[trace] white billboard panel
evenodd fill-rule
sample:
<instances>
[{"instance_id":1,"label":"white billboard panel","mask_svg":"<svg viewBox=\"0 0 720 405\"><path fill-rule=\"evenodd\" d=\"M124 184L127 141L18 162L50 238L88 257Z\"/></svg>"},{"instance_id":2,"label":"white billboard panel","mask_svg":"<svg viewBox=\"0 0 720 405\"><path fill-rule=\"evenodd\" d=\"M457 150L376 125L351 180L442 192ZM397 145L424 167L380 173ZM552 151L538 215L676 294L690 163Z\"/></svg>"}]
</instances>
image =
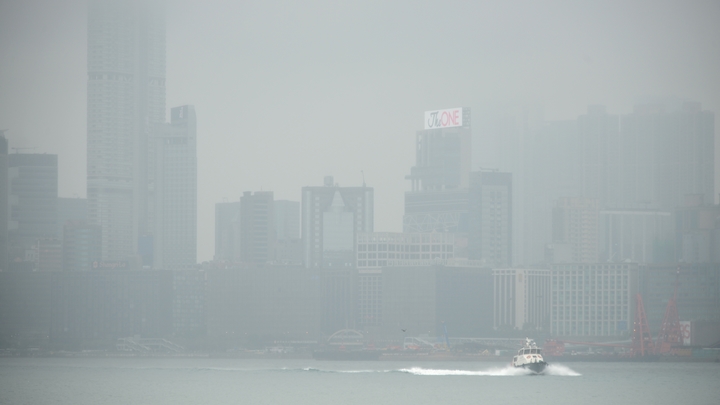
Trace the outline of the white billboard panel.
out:
<instances>
[{"instance_id":1,"label":"white billboard panel","mask_svg":"<svg viewBox=\"0 0 720 405\"><path fill-rule=\"evenodd\" d=\"M462 127L462 107L442 110L428 111L425 112L425 129L431 129L455 127Z\"/></svg>"},{"instance_id":2,"label":"white billboard panel","mask_svg":"<svg viewBox=\"0 0 720 405\"><path fill-rule=\"evenodd\" d=\"M684 346L688 346L691 345L691 322L689 321L680 321L680 327L682 338L682 342Z\"/></svg>"}]
</instances>

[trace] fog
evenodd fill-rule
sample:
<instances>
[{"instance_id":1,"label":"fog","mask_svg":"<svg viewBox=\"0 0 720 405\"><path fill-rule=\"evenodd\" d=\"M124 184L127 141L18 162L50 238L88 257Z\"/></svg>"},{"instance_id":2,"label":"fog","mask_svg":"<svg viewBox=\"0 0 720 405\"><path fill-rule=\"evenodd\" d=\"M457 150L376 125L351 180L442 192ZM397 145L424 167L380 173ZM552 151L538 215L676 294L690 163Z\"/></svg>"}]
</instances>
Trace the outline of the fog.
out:
<instances>
[{"instance_id":1,"label":"fog","mask_svg":"<svg viewBox=\"0 0 720 405\"><path fill-rule=\"evenodd\" d=\"M705 110L720 111L720 56L716 42L720 35L720 5L716 2L497 2L493 3L412 1L342 3L332 2L248 2L220 1L197 2L167 0L167 108L189 103L195 106L198 118L198 261L209 260L213 254L214 203L225 200L237 201L243 190L273 190L277 199L299 200L301 186L320 185L324 175L332 175L341 186L360 186L363 172L367 183L375 188L375 231L402 231L403 192L410 188L405 178L414 162L414 132L422 128L423 111L461 106L470 107L476 120L484 111L516 105L536 105L545 120L570 120L585 112L589 104L604 104L611 114L628 114L639 99L649 96L672 97L701 102ZM25 1L0 2L0 124L13 147L35 147L34 152L59 154L59 193L61 197L86 196L87 5L85 1ZM473 130L473 169L499 165L491 159L499 152L483 144L483 133Z\"/></svg>"}]
</instances>

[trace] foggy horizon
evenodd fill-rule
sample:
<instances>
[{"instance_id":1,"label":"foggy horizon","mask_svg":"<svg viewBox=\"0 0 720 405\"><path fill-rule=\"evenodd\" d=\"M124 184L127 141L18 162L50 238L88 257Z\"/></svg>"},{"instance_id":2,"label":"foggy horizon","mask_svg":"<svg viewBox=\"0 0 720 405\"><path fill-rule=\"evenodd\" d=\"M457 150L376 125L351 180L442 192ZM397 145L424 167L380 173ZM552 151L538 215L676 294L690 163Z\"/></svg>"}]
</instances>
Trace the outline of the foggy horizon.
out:
<instances>
[{"instance_id":1,"label":"foggy horizon","mask_svg":"<svg viewBox=\"0 0 720 405\"><path fill-rule=\"evenodd\" d=\"M402 231L403 193L411 188L405 177L413 164L415 132L421 129L424 111L455 107L470 107L476 122L481 113L510 105L529 105L543 112L544 121L573 120L586 113L588 105L603 104L611 114L628 114L639 100L648 97L672 97L701 103L704 110L720 112L720 55L712 38L720 38L720 5L716 2L605 2L596 4L515 2L490 4L394 2L390 4L278 3L191 2L167 0L166 4L167 82L166 110L189 103L197 110L198 168L198 262L213 259L214 203L238 200L243 191L273 190L276 199L300 201L300 187L321 185L324 175L332 175L341 186L361 186L363 171L367 185L375 188L375 231ZM0 3L0 129L6 129L11 147L36 147L23 152L59 154L59 197L86 197L87 41L87 2L9 1ZM483 133L473 128L473 170L488 166L483 154ZM715 189L720 181L716 156Z\"/></svg>"}]
</instances>

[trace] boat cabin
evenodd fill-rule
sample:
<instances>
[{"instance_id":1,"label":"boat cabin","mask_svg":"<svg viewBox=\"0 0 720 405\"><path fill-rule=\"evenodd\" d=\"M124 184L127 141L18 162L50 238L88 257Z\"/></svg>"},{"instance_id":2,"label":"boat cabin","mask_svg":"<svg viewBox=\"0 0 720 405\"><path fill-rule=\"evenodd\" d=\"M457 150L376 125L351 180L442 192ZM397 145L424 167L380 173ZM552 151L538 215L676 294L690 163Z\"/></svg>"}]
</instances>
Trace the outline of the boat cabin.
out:
<instances>
[{"instance_id":1,"label":"boat cabin","mask_svg":"<svg viewBox=\"0 0 720 405\"><path fill-rule=\"evenodd\" d=\"M518 350L518 355L533 354L541 354L541 349L537 348L526 348Z\"/></svg>"}]
</instances>

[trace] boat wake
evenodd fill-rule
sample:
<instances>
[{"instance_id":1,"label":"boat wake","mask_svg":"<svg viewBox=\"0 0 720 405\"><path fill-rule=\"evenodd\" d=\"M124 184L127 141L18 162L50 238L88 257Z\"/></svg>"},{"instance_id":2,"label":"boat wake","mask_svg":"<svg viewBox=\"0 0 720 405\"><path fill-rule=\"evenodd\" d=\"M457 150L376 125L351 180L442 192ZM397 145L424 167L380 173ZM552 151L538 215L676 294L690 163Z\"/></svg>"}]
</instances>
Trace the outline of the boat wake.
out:
<instances>
[{"instance_id":1,"label":"boat wake","mask_svg":"<svg viewBox=\"0 0 720 405\"><path fill-rule=\"evenodd\" d=\"M479 371L463 370L426 369L417 367L406 369L400 369L398 371L415 375L430 376L521 376L534 374L530 371L521 368L509 367Z\"/></svg>"},{"instance_id":2,"label":"boat wake","mask_svg":"<svg viewBox=\"0 0 720 405\"><path fill-rule=\"evenodd\" d=\"M581 376L582 374L576 372L568 367L561 364L549 364L544 371L543 374L547 375L558 376Z\"/></svg>"},{"instance_id":3,"label":"boat wake","mask_svg":"<svg viewBox=\"0 0 720 405\"><path fill-rule=\"evenodd\" d=\"M307 367L295 371L348 374L367 373L400 373L423 376L508 376L506 377L537 375L531 371L521 368L512 367L508 367L483 370L442 369L434 369L418 367L406 368L390 370L325 370ZM579 376L582 375L565 366L557 364L553 364L548 366L541 375L556 376ZM289 371L292 369L285 369Z\"/></svg>"}]
</instances>

